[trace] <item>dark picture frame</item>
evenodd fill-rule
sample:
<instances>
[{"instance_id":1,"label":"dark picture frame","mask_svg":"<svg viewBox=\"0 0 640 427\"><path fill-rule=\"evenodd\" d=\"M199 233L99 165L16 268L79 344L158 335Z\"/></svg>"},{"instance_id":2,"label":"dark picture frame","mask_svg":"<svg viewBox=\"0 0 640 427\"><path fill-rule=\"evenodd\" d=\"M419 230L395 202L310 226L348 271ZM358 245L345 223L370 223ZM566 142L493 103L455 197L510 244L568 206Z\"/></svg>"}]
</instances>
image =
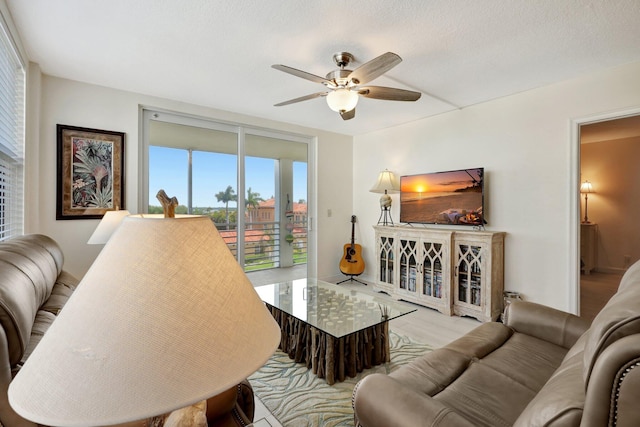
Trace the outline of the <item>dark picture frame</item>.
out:
<instances>
[{"instance_id":1,"label":"dark picture frame","mask_svg":"<svg viewBox=\"0 0 640 427\"><path fill-rule=\"evenodd\" d=\"M100 219L107 211L125 209L124 151L125 147L125 133L57 124L57 220L78 219Z\"/></svg>"}]
</instances>

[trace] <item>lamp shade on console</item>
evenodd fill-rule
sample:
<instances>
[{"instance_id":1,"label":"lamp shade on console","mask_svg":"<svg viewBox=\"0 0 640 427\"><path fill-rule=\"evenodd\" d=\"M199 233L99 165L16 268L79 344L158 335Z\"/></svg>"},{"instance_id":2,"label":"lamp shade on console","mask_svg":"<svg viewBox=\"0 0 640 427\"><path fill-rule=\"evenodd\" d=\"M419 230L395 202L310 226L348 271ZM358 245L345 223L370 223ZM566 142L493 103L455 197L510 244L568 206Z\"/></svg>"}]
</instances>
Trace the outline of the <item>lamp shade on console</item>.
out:
<instances>
[{"instance_id":1,"label":"lamp shade on console","mask_svg":"<svg viewBox=\"0 0 640 427\"><path fill-rule=\"evenodd\" d=\"M377 224L389 225L387 224L393 224L390 212L392 200L389 194L394 193L398 193L400 189L400 185L398 180L392 172L386 169L380 173L377 180L377 181L370 191L376 193L383 193L380 199L380 205L381 213Z\"/></svg>"},{"instance_id":2,"label":"lamp shade on console","mask_svg":"<svg viewBox=\"0 0 640 427\"><path fill-rule=\"evenodd\" d=\"M583 222L584 223L590 223L589 219L588 218L588 195L591 193L595 193L595 192L592 185L589 181L586 181L581 184L580 191L580 193L585 195L585 216Z\"/></svg>"},{"instance_id":3,"label":"lamp shade on console","mask_svg":"<svg viewBox=\"0 0 640 427\"><path fill-rule=\"evenodd\" d=\"M280 329L208 217L190 216L167 218L150 215L125 217L78 286L76 290L10 385L9 394L10 405L22 416L39 424L58 426L85 426L108 425L145 419L199 402L232 387L262 366L279 345Z\"/></svg>"}]
</instances>

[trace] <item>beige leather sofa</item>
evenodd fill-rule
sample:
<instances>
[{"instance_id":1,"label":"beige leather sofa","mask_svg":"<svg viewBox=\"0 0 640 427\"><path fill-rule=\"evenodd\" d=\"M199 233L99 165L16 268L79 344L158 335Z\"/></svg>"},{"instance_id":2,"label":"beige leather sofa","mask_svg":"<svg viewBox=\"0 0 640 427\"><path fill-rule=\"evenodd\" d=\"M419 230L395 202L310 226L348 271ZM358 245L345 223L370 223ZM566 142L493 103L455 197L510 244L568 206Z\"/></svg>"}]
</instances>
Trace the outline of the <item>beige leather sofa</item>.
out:
<instances>
[{"instance_id":1,"label":"beige leather sofa","mask_svg":"<svg viewBox=\"0 0 640 427\"><path fill-rule=\"evenodd\" d=\"M354 388L353 403L356 424L362 427L415 426L640 426L640 261L626 272L616 293L594 320L590 326L576 316L533 303L515 302L508 307L505 324L494 322L486 323L446 346L428 353L388 375L373 374L366 377Z\"/></svg>"},{"instance_id":2,"label":"beige leather sofa","mask_svg":"<svg viewBox=\"0 0 640 427\"><path fill-rule=\"evenodd\" d=\"M62 270L64 260L63 253L55 241L45 235L26 235L0 243L0 422L6 427L34 426L34 424L25 420L16 414L9 405L7 395L8 386L13 377L30 354L76 287L78 280Z\"/></svg>"},{"instance_id":3,"label":"beige leather sofa","mask_svg":"<svg viewBox=\"0 0 640 427\"><path fill-rule=\"evenodd\" d=\"M64 257L61 248L52 238L43 235L34 234L17 237L8 241L0 242L0 426L9 427L36 426L15 413L8 403L7 391L10 382L30 354L78 285L78 280L63 270ZM250 384L245 381L235 387L208 400L207 415L209 426L243 426L252 422L254 414L254 395Z\"/></svg>"}]
</instances>

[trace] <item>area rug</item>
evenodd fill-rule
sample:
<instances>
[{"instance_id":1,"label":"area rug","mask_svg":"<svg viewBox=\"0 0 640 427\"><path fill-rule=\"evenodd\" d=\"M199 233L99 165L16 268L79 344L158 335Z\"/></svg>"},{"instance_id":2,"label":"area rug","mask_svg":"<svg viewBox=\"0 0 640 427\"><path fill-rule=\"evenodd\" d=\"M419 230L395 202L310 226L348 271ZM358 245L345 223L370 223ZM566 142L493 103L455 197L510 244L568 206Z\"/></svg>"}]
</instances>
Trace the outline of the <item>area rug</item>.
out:
<instances>
[{"instance_id":1,"label":"area rug","mask_svg":"<svg viewBox=\"0 0 640 427\"><path fill-rule=\"evenodd\" d=\"M302 364L296 363L281 351L277 351L264 366L249 378L256 394L283 427L353 427L353 411L351 405L351 397L354 386L361 378L372 373L389 373L431 349L428 345L415 342L390 330L391 362L363 371L356 376L330 386L322 379L316 377Z\"/></svg>"}]
</instances>

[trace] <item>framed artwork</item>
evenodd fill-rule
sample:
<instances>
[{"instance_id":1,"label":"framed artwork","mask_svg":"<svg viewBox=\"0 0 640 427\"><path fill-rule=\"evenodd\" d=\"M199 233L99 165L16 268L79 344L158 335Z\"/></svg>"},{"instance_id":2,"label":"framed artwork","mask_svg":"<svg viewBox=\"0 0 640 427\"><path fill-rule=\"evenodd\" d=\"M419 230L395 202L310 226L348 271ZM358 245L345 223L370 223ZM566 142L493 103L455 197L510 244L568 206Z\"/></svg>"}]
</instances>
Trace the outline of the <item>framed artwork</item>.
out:
<instances>
[{"instance_id":1,"label":"framed artwork","mask_svg":"<svg viewBox=\"0 0 640 427\"><path fill-rule=\"evenodd\" d=\"M106 211L121 209L125 209L124 202L124 156L125 134L121 132L85 128L57 124L57 205L56 220L75 219L100 219Z\"/></svg>"}]
</instances>

